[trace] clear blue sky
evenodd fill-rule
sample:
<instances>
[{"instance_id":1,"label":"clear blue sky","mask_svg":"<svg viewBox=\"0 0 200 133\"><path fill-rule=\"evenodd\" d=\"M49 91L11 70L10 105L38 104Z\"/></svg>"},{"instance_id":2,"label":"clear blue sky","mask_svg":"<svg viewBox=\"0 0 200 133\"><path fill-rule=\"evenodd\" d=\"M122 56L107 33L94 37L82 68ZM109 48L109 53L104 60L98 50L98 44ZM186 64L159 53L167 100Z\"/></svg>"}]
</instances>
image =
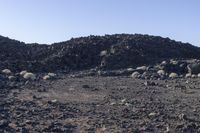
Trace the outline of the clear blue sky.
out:
<instances>
[{"instance_id":1,"label":"clear blue sky","mask_svg":"<svg viewBox=\"0 0 200 133\"><path fill-rule=\"evenodd\" d=\"M0 35L7 36L11 38L30 43L36 42L39 43L50 43L68 40L72 37L86 36L91 35L99 35L121 33L136 33L156 35L167 37L180 41L187 42L200 46L200 0L0 0Z\"/></svg>"}]
</instances>

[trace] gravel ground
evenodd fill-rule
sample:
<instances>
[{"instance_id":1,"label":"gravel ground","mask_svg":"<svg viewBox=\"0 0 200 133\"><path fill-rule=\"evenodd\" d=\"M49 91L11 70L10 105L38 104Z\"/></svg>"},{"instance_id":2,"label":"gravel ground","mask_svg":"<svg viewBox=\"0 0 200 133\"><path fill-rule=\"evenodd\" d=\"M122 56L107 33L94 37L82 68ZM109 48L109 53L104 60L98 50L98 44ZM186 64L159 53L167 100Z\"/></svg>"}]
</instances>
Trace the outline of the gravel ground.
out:
<instances>
[{"instance_id":1,"label":"gravel ground","mask_svg":"<svg viewBox=\"0 0 200 133\"><path fill-rule=\"evenodd\" d=\"M1 91L2 99L0 109L0 132L75 132L104 133L117 132L121 133L134 132L134 133L143 132L148 133L155 132L159 133L168 132L183 132L188 133L200 132L200 102L199 98L200 92L200 83L199 79L189 79L181 78L170 80L149 80L135 79L127 77L95 77L70 78L66 77L60 79L49 81L39 81L26 83L25 85L12 87L8 93Z\"/></svg>"}]
</instances>

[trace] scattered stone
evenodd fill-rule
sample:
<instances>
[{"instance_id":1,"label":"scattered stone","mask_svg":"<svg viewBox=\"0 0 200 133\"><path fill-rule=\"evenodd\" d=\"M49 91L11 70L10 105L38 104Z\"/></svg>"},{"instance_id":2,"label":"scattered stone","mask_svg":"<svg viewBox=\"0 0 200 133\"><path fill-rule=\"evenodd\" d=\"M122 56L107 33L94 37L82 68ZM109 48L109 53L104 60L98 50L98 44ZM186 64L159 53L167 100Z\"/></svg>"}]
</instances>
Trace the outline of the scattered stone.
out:
<instances>
[{"instance_id":1,"label":"scattered stone","mask_svg":"<svg viewBox=\"0 0 200 133\"><path fill-rule=\"evenodd\" d=\"M165 75L165 71L163 70L158 70L157 73L161 76Z\"/></svg>"},{"instance_id":2,"label":"scattered stone","mask_svg":"<svg viewBox=\"0 0 200 133\"><path fill-rule=\"evenodd\" d=\"M185 78L191 78L192 77L191 73L187 73L185 76Z\"/></svg>"},{"instance_id":3,"label":"scattered stone","mask_svg":"<svg viewBox=\"0 0 200 133\"><path fill-rule=\"evenodd\" d=\"M121 102L123 105L126 101L126 99L122 99Z\"/></svg>"},{"instance_id":4,"label":"scattered stone","mask_svg":"<svg viewBox=\"0 0 200 133\"><path fill-rule=\"evenodd\" d=\"M1 128L5 127L9 125L9 122L6 120L0 120L0 128Z\"/></svg>"},{"instance_id":5,"label":"scattered stone","mask_svg":"<svg viewBox=\"0 0 200 133\"><path fill-rule=\"evenodd\" d=\"M52 78L48 75L45 75L43 78L43 80L48 80Z\"/></svg>"},{"instance_id":6,"label":"scattered stone","mask_svg":"<svg viewBox=\"0 0 200 133\"><path fill-rule=\"evenodd\" d=\"M200 73L196 76L199 78L200 78Z\"/></svg>"},{"instance_id":7,"label":"scattered stone","mask_svg":"<svg viewBox=\"0 0 200 133\"><path fill-rule=\"evenodd\" d=\"M117 102L111 102L110 105L112 105L112 106L117 104L115 103Z\"/></svg>"},{"instance_id":8,"label":"scattered stone","mask_svg":"<svg viewBox=\"0 0 200 133\"><path fill-rule=\"evenodd\" d=\"M20 75L23 76L28 72L25 70L23 71L22 72L21 70Z\"/></svg>"},{"instance_id":9,"label":"scattered stone","mask_svg":"<svg viewBox=\"0 0 200 133\"><path fill-rule=\"evenodd\" d=\"M174 73L170 73L169 78L178 78L178 74L173 72Z\"/></svg>"},{"instance_id":10,"label":"scattered stone","mask_svg":"<svg viewBox=\"0 0 200 133\"><path fill-rule=\"evenodd\" d=\"M140 70L145 71L147 70L147 67L145 66L139 66L141 67L137 67L136 70Z\"/></svg>"},{"instance_id":11,"label":"scattered stone","mask_svg":"<svg viewBox=\"0 0 200 133\"><path fill-rule=\"evenodd\" d=\"M185 114L182 113L178 116L180 120L185 120L187 118Z\"/></svg>"},{"instance_id":12,"label":"scattered stone","mask_svg":"<svg viewBox=\"0 0 200 133\"><path fill-rule=\"evenodd\" d=\"M44 88L40 88L36 91L41 92L45 92L48 91Z\"/></svg>"},{"instance_id":13,"label":"scattered stone","mask_svg":"<svg viewBox=\"0 0 200 133\"><path fill-rule=\"evenodd\" d=\"M105 50L103 51L101 51L100 56L106 56L107 55L107 51Z\"/></svg>"},{"instance_id":14,"label":"scattered stone","mask_svg":"<svg viewBox=\"0 0 200 133\"><path fill-rule=\"evenodd\" d=\"M193 75L192 73L191 78L197 78L198 76L194 74Z\"/></svg>"},{"instance_id":15,"label":"scattered stone","mask_svg":"<svg viewBox=\"0 0 200 133\"><path fill-rule=\"evenodd\" d=\"M127 71L131 71L130 72L135 70L132 68L127 68Z\"/></svg>"},{"instance_id":16,"label":"scattered stone","mask_svg":"<svg viewBox=\"0 0 200 133\"><path fill-rule=\"evenodd\" d=\"M51 100L51 103L55 103L58 102L57 99L53 99L55 100Z\"/></svg>"},{"instance_id":17,"label":"scattered stone","mask_svg":"<svg viewBox=\"0 0 200 133\"><path fill-rule=\"evenodd\" d=\"M55 79L56 76L58 76L54 73L49 73L42 78L45 80Z\"/></svg>"},{"instance_id":18,"label":"scattered stone","mask_svg":"<svg viewBox=\"0 0 200 133\"><path fill-rule=\"evenodd\" d=\"M139 78L140 74L140 73L136 71L137 72L133 72L131 76L133 78Z\"/></svg>"},{"instance_id":19,"label":"scattered stone","mask_svg":"<svg viewBox=\"0 0 200 133\"><path fill-rule=\"evenodd\" d=\"M11 81L15 80L17 78L14 76L8 76L8 79Z\"/></svg>"},{"instance_id":20,"label":"scattered stone","mask_svg":"<svg viewBox=\"0 0 200 133\"><path fill-rule=\"evenodd\" d=\"M192 63L194 64L190 64L186 67L188 68L188 72L192 74L196 74L200 73L200 63Z\"/></svg>"},{"instance_id":21,"label":"scattered stone","mask_svg":"<svg viewBox=\"0 0 200 133\"><path fill-rule=\"evenodd\" d=\"M162 60L161 65L166 65L167 63L167 61L163 61Z\"/></svg>"},{"instance_id":22,"label":"scattered stone","mask_svg":"<svg viewBox=\"0 0 200 133\"><path fill-rule=\"evenodd\" d=\"M88 85L81 85L83 86L81 87L86 89L91 87Z\"/></svg>"},{"instance_id":23,"label":"scattered stone","mask_svg":"<svg viewBox=\"0 0 200 133\"><path fill-rule=\"evenodd\" d=\"M169 126L167 126L165 132L166 133L170 133L170 130Z\"/></svg>"},{"instance_id":24,"label":"scattered stone","mask_svg":"<svg viewBox=\"0 0 200 133\"><path fill-rule=\"evenodd\" d=\"M151 117L156 116L156 113L154 112L151 113L147 116Z\"/></svg>"},{"instance_id":25,"label":"scattered stone","mask_svg":"<svg viewBox=\"0 0 200 133\"><path fill-rule=\"evenodd\" d=\"M7 74L8 75L12 73L11 70L7 69L6 69L2 70L2 72L3 74Z\"/></svg>"},{"instance_id":26,"label":"scattered stone","mask_svg":"<svg viewBox=\"0 0 200 133\"><path fill-rule=\"evenodd\" d=\"M52 78L57 76L57 74L53 73L48 73L48 76L52 77Z\"/></svg>"},{"instance_id":27,"label":"scattered stone","mask_svg":"<svg viewBox=\"0 0 200 133\"><path fill-rule=\"evenodd\" d=\"M36 79L36 75L32 73L28 72L24 74L23 78L29 80L35 80Z\"/></svg>"},{"instance_id":28,"label":"scattered stone","mask_svg":"<svg viewBox=\"0 0 200 133\"><path fill-rule=\"evenodd\" d=\"M146 86L155 86L157 84L155 82L151 81L147 81L143 84Z\"/></svg>"}]
</instances>

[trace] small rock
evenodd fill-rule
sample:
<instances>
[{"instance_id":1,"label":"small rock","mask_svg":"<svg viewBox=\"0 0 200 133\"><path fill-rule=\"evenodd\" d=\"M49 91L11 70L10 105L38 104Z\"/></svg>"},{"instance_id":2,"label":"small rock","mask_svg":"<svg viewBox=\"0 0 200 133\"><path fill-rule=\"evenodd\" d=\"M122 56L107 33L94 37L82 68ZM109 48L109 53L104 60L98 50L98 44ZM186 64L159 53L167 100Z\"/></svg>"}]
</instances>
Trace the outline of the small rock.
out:
<instances>
[{"instance_id":1,"label":"small rock","mask_svg":"<svg viewBox=\"0 0 200 133\"><path fill-rule=\"evenodd\" d=\"M155 82L147 81L143 84L146 86L155 86L157 84Z\"/></svg>"},{"instance_id":2,"label":"small rock","mask_svg":"<svg viewBox=\"0 0 200 133\"><path fill-rule=\"evenodd\" d=\"M185 114L182 113L178 116L180 120L185 120L187 118Z\"/></svg>"},{"instance_id":3,"label":"small rock","mask_svg":"<svg viewBox=\"0 0 200 133\"><path fill-rule=\"evenodd\" d=\"M147 70L147 67L145 66L140 66L142 67L138 67L135 69L145 71Z\"/></svg>"},{"instance_id":4,"label":"small rock","mask_svg":"<svg viewBox=\"0 0 200 133\"><path fill-rule=\"evenodd\" d=\"M151 113L147 116L152 117L156 115L156 113L154 112Z\"/></svg>"},{"instance_id":5,"label":"small rock","mask_svg":"<svg viewBox=\"0 0 200 133\"><path fill-rule=\"evenodd\" d=\"M23 71L22 72L21 70L20 75L23 76L28 72L25 70Z\"/></svg>"},{"instance_id":6,"label":"small rock","mask_svg":"<svg viewBox=\"0 0 200 133\"><path fill-rule=\"evenodd\" d=\"M177 78L178 76L178 74L173 72L171 74L170 72L169 78Z\"/></svg>"},{"instance_id":7,"label":"small rock","mask_svg":"<svg viewBox=\"0 0 200 133\"><path fill-rule=\"evenodd\" d=\"M138 78L140 75L140 73L138 72L133 72L131 76L133 78Z\"/></svg>"},{"instance_id":8,"label":"small rock","mask_svg":"<svg viewBox=\"0 0 200 133\"><path fill-rule=\"evenodd\" d=\"M131 68L127 68L127 71L131 72L132 71L135 69Z\"/></svg>"},{"instance_id":9,"label":"small rock","mask_svg":"<svg viewBox=\"0 0 200 133\"><path fill-rule=\"evenodd\" d=\"M200 73L196 76L199 78L200 78Z\"/></svg>"},{"instance_id":10,"label":"small rock","mask_svg":"<svg viewBox=\"0 0 200 133\"><path fill-rule=\"evenodd\" d=\"M106 56L107 55L107 51L106 50L102 50L104 51L101 51L100 56Z\"/></svg>"},{"instance_id":11,"label":"small rock","mask_svg":"<svg viewBox=\"0 0 200 133\"><path fill-rule=\"evenodd\" d=\"M110 105L116 105L116 102L111 102Z\"/></svg>"},{"instance_id":12,"label":"small rock","mask_svg":"<svg viewBox=\"0 0 200 133\"><path fill-rule=\"evenodd\" d=\"M165 71L163 70L158 70L157 73L158 74L161 76L165 75Z\"/></svg>"},{"instance_id":13,"label":"small rock","mask_svg":"<svg viewBox=\"0 0 200 133\"><path fill-rule=\"evenodd\" d=\"M51 103L56 103L57 101L57 99L53 99L55 100L51 100Z\"/></svg>"},{"instance_id":14,"label":"small rock","mask_svg":"<svg viewBox=\"0 0 200 133\"><path fill-rule=\"evenodd\" d=\"M16 79L14 76L9 76L8 79L12 81Z\"/></svg>"},{"instance_id":15,"label":"small rock","mask_svg":"<svg viewBox=\"0 0 200 133\"><path fill-rule=\"evenodd\" d=\"M167 61L163 61L162 60L161 65L166 65L167 63Z\"/></svg>"},{"instance_id":16,"label":"small rock","mask_svg":"<svg viewBox=\"0 0 200 133\"><path fill-rule=\"evenodd\" d=\"M2 73L7 74L7 75L12 73L11 70L7 69L2 70Z\"/></svg>"},{"instance_id":17,"label":"small rock","mask_svg":"<svg viewBox=\"0 0 200 133\"><path fill-rule=\"evenodd\" d=\"M28 72L24 74L26 75L23 76L24 79L32 80L35 80L36 79L36 75L32 73Z\"/></svg>"},{"instance_id":18,"label":"small rock","mask_svg":"<svg viewBox=\"0 0 200 133\"><path fill-rule=\"evenodd\" d=\"M170 131L169 125L168 127L167 125L165 132L165 133L169 133Z\"/></svg>"},{"instance_id":19,"label":"small rock","mask_svg":"<svg viewBox=\"0 0 200 133\"><path fill-rule=\"evenodd\" d=\"M48 80L52 78L48 75L45 75L43 78L43 80Z\"/></svg>"},{"instance_id":20,"label":"small rock","mask_svg":"<svg viewBox=\"0 0 200 133\"><path fill-rule=\"evenodd\" d=\"M56 77L57 75L54 73L48 73L48 76L52 77Z\"/></svg>"},{"instance_id":21,"label":"small rock","mask_svg":"<svg viewBox=\"0 0 200 133\"><path fill-rule=\"evenodd\" d=\"M197 75L193 74L190 76L193 78L197 78Z\"/></svg>"},{"instance_id":22,"label":"small rock","mask_svg":"<svg viewBox=\"0 0 200 133\"><path fill-rule=\"evenodd\" d=\"M49 73L42 78L45 80L54 79L57 75L54 73Z\"/></svg>"},{"instance_id":23,"label":"small rock","mask_svg":"<svg viewBox=\"0 0 200 133\"><path fill-rule=\"evenodd\" d=\"M9 122L6 120L0 120L0 128L1 128L5 127L9 125Z\"/></svg>"},{"instance_id":24,"label":"small rock","mask_svg":"<svg viewBox=\"0 0 200 133\"><path fill-rule=\"evenodd\" d=\"M40 88L36 91L41 92L45 92L48 91L44 88Z\"/></svg>"},{"instance_id":25,"label":"small rock","mask_svg":"<svg viewBox=\"0 0 200 133\"><path fill-rule=\"evenodd\" d=\"M83 86L81 87L86 89L91 87L88 85L81 85Z\"/></svg>"},{"instance_id":26,"label":"small rock","mask_svg":"<svg viewBox=\"0 0 200 133\"><path fill-rule=\"evenodd\" d=\"M192 74L191 76L191 73L187 73L185 76L185 78L191 78Z\"/></svg>"}]
</instances>

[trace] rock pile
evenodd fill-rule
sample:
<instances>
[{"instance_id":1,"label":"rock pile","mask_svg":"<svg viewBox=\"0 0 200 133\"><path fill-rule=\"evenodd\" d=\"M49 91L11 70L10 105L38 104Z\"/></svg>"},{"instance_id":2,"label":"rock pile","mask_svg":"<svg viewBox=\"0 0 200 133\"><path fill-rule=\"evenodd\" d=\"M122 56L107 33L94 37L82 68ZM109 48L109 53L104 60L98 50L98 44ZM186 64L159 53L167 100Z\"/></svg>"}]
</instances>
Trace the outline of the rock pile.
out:
<instances>
[{"instance_id":1,"label":"rock pile","mask_svg":"<svg viewBox=\"0 0 200 133\"><path fill-rule=\"evenodd\" d=\"M0 36L0 70L7 68L12 70L13 72L25 70L33 72L49 72L62 71L67 72L77 70L85 70L93 68L97 68L103 70L125 69L130 67L135 68L138 66L154 65L162 60L190 58L200 59L200 49L187 43L177 42L168 38L165 38L153 36L136 34L133 35L129 34L116 34L114 35L96 36L82 37L74 39L64 42L57 43L50 45L27 44L14 40ZM160 67L166 72L174 70L179 74L184 72L185 64L181 62L177 62L172 60L170 63L163 62ZM196 66L189 66L195 74L197 74L195 68ZM143 69L142 67L137 69Z\"/></svg>"}]
</instances>

